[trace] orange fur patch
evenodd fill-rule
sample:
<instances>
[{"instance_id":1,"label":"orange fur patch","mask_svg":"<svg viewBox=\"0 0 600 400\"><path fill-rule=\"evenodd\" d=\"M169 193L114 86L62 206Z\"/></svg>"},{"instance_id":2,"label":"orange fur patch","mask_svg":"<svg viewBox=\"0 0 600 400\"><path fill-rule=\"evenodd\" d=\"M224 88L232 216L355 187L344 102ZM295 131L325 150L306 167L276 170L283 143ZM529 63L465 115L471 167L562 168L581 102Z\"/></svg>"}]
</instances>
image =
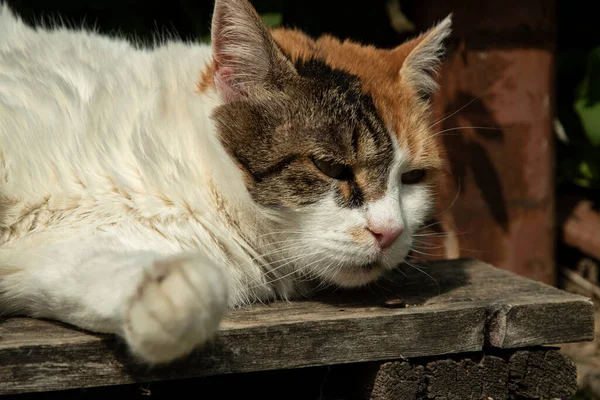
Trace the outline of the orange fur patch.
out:
<instances>
[{"instance_id":1,"label":"orange fur patch","mask_svg":"<svg viewBox=\"0 0 600 400\"><path fill-rule=\"evenodd\" d=\"M345 201L349 201L350 199L352 194L351 189L349 183L344 181L340 181L338 184L338 187Z\"/></svg>"},{"instance_id":2,"label":"orange fur patch","mask_svg":"<svg viewBox=\"0 0 600 400\"><path fill-rule=\"evenodd\" d=\"M361 168L356 168L358 169L354 169L354 180L359 188L361 188L364 192L364 188L370 187L368 177L365 170ZM381 187L374 196L368 196L368 193L363 193L368 200L375 200L380 197L384 195L385 187Z\"/></svg>"},{"instance_id":3,"label":"orange fur patch","mask_svg":"<svg viewBox=\"0 0 600 400\"><path fill-rule=\"evenodd\" d=\"M214 74L215 68L214 62L211 63L207 64L205 68L203 69L201 73L199 82L197 84L197 92L202 93L206 91L210 88L215 88L214 78Z\"/></svg>"},{"instance_id":4,"label":"orange fur patch","mask_svg":"<svg viewBox=\"0 0 600 400\"><path fill-rule=\"evenodd\" d=\"M348 233L353 240L357 243L363 243L368 242L372 240L372 236L366 228L357 226L348 230Z\"/></svg>"},{"instance_id":5,"label":"orange fur patch","mask_svg":"<svg viewBox=\"0 0 600 400\"><path fill-rule=\"evenodd\" d=\"M379 49L372 46L366 46L347 40L343 42L331 36L323 36L315 41L299 31L280 28L272 32L274 39L294 60L311 57L322 59L332 67L340 69L359 77L364 91L372 97L385 123L396 133L400 146L410 153L414 168L440 168L443 163L438 142L432 138L429 106L418 99L417 91L401 79L400 70L405 59L423 38L418 37L399 46L392 50Z\"/></svg>"}]
</instances>

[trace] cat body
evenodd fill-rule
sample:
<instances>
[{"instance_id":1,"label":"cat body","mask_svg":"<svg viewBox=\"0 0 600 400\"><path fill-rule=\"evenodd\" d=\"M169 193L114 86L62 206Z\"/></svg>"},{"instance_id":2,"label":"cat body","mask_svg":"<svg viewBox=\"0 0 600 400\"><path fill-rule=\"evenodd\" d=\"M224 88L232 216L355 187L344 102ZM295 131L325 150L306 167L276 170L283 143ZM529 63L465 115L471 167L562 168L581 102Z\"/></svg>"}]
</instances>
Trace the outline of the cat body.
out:
<instances>
[{"instance_id":1,"label":"cat body","mask_svg":"<svg viewBox=\"0 0 600 400\"><path fill-rule=\"evenodd\" d=\"M420 97L436 88L430 74L449 30L449 19L393 53L326 38L317 42L294 30L268 31L250 4L243 0L216 0L211 45L171 41L145 50L124 40L66 28L31 28L19 20L6 5L0 5L0 312L60 320L93 331L117 334L125 339L132 353L148 363L167 362L183 356L212 337L228 309L241 305L301 295L317 285L332 284L349 287L367 284L402 262L412 245L412 235L430 213L430 191L441 163L438 149L431 138L428 103Z\"/></svg>"}]
</instances>

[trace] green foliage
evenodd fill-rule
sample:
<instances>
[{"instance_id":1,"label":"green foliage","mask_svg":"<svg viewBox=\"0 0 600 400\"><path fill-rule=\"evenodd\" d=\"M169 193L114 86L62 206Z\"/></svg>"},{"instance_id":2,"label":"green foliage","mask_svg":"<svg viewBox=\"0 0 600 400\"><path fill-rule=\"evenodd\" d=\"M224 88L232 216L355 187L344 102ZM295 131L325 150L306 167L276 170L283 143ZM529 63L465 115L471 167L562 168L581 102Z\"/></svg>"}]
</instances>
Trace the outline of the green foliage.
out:
<instances>
[{"instance_id":1,"label":"green foliage","mask_svg":"<svg viewBox=\"0 0 600 400\"><path fill-rule=\"evenodd\" d=\"M587 55L587 63L585 69L585 73L578 86L574 101L570 104L571 110L559 110L559 117L564 128L565 134L559 153L558 177L559 181L571 183L583 187L600 188L600 47L591 50ZM572 67L567 62L564 68Z\"/></svg>"},{"instance_id":2,"label":"green foliage","mask_svg":"<svg viewBox=\"0 0 600 400\"><path fill-rule=\"evenodd\" d=\"M575 109L578 114L586 134L592 145L596 146L600 145L600 48L596 48L589 53L588 60L588 66L586 75L583 80L579 91L579 95L574 105Z\"/></svg>"},{"instance_id":3,"label":"green foliage","mask_svg":"<svg viewBox=\"0 0 600 400\"><path fill-rule=\"evenodd\" d=\"M266 26L270 28L274 28L280 26L282 23L282 15L279 13L266 13L261 15L263 21Z\"/></svg>"}]
</instances>

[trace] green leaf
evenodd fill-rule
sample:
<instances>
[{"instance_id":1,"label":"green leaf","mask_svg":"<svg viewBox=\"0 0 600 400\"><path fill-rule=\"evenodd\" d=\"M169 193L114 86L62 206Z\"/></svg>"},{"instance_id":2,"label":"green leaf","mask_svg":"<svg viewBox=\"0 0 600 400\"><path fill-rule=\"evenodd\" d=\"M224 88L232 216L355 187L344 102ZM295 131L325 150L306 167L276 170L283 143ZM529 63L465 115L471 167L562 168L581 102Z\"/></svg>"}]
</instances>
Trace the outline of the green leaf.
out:
<instances>
[{"instance_id":1,"label":"green leaf","mask_svg":"<svg viewBox=\"0 0 600 400\"><path fill-rule=\"evenodd\" d=\"M559 144L557 148L557 183L560 184L566 183L588 188L600 188L600 159L598 156L598 148L589 145L579 144L571 144L567 145Z\"/></svg>"},{"instance_id":2,"label":"green leaf","mask_svg":"<svg viewBox=\"0 0 600 400\"><path fill-rule=\"evenodd\" d=\"M600 145L600 48L596 48L588 54L588 64L586 74L580 85L578 98L575 101L574 108L580 119L583 126L584 130L592 145L596 146Z\"/></svg>"},{"instance_id":3,"label":"green leaf","mask_svg":"<svg viewBox=\"0 0 600 400\"><path fill-rule=\"evenodd\" d=\"M591 143L595 146L600 145L600 102L597 102L591 105L588 105L586 100L582 98L575 101L575 110L579 116L585 132Z\"/></svg>"},{"instance_id":4,"label":"green leaf","mask_svg":"<svg viewBox=\"0 0 600 400\"><path fill-rule=\"evenodd\" d=\"M267 27L274 28L280 26L282 23L282 15L279 13L266 13L261 15L261 17L264 23Z\"/></svg>"}]
</instances>

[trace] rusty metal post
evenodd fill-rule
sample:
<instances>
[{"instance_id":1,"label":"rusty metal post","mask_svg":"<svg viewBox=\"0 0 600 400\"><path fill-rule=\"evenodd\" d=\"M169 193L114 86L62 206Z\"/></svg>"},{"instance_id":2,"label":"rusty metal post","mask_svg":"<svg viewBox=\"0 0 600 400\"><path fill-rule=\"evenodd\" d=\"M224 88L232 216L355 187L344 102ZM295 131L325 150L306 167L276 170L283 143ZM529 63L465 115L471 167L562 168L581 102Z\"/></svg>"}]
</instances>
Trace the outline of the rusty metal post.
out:
<instances>
[{"instance_id":1,"label":"rusty metal post","mask_svg":"<svg viewBox=\"0 0 600 400\"><path fill-rule=\"evenodd\" d=\"M437 207L443 230L450 235L442 242L444 253L442 257L475 257L524 276L551 284L556 284L555 244L554 155L553 136L556 5L554 0L465 1L455 0L429 0L406 4L419 27L426 27L453 11L454 29L449 52L440 77L441 91L435 100L436 116L440 121L437 126L447 154L449 172L443 182Z\"/></svg>"}]
</instances>

